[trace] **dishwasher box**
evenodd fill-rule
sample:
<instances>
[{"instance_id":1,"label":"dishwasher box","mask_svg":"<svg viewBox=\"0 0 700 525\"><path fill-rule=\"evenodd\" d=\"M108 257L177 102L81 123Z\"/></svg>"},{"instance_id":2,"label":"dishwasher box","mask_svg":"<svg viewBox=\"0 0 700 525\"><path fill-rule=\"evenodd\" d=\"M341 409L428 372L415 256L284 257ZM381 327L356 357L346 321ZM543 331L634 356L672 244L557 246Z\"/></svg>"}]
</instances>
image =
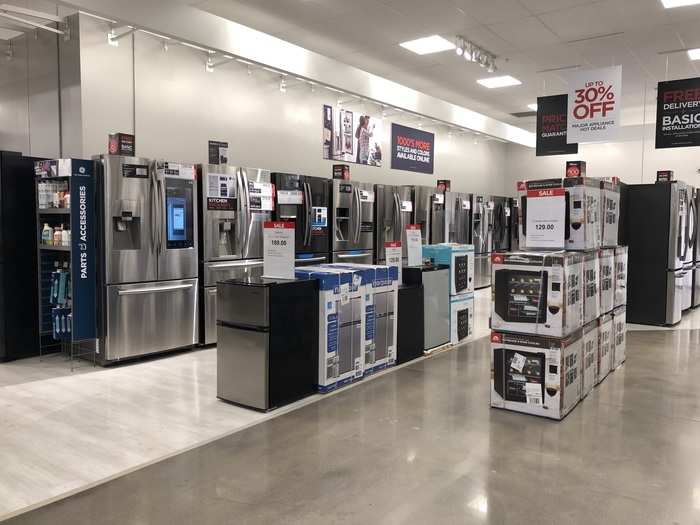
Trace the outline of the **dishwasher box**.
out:
<instances>
[{"instance_id":1,"label":"dishwasher box","mask_svg":"<svg viewBox=\"0 0 700 525\"><path fill-rule=\"evenodd\" d=\"M319 283L319 352L318 391L326 392L363 377L364 370L365 310L365 297L361 285L361 278L353 271L309 266L295 268L296 279L316 279Z\"/></svg>"},{"instance_id":2,"label":"dishwasher box","mask_svg":"<svg viewBox=\"0 0 700 525\"><path fill-rule=\"evenodd\" d=\"M614 273L614 267L615 249L601 249L599 252L599 284L600 306L600 314L610 313L614 307L615 294Z\"/></svg>"},{"instance_id":3,"label":"dishwasher box","mask_svg":"<svg viewBox=\"0 0 700 525\"><path fill-rule=\"evenodd\" d=\"M474 332L474 305L475 303L473 294L463 294L456 296L450 296L450 343L454 345L471 340Z\"/></svg>"},{"instance_id":4,"label":"dishwasher box","mask_svg":"<svg viewBox=\"0 0 700 525\"><path fill-rule=\"evenodd\" d=\"M583 257L581 253L559 251L557 252L517 252L492 254L492 300L491 329L498 331L506 331L558 337L565 337L582 326L583 312L582 282L583 266Z\"/></svg>"},{"instance_id":5,"label":"dishwasher box","mask_svg":"<svg viewBox=\"0 0 700 525\"><path fill-rule=\"evenodd\" d=\"M520 248L527 250L557 249L564 250L588 250L600 248L600 180L584 177L573 177L535 180L518 182L521 220L520 227ZM552 219L557 214L563 221L560 237L552 238L547 234L553 224ZM550 204L542 205L545 200Z\"/></svg>"},{"instance_id":6,"label":"dishwasher box","mask_svg":"<svg viewBox=\"0 0 700 525\"><path fill-rule=\"evenodd\" d=\"M364 370L365 375L396 364L397 319L396 310L398 302L398 268L394 266L342 263L325 264L323 267L338 268L346 268L362 272L363 284L365 288L365 301L366 323Z\"/></svg>"},{"instance_id":7,"label":"dishwasher box","mask_svg":"<svg viewBox=\"0 0 700 525\"><path fill-rule=\"evenodd\" d=\"M473 293L474 289L474 246L470 245L451 243L443 243L423 246L422 254L424 259L428 258L436 265L445 265L449 267L450 281L450 295L456 295Z\"/></svg>"},{"instance_id":8,"label":"dishwasher box","mask_svg":"<svg viewBox=\"0 0 700 525\"><path fill-rule=\"evenodd\" d=\"M583 252L583 285L584 291L583 314L584 312L583 324L586 325L599 317L600 313L599 272L599 254L597 250Z\"/></svg>"},{"instance_id":9,"label":"dishwasher box","mask_svg":"<svg viewBox=\"0 0 700 525\"><path fill-rule=\"evenodd\" d=\"M559 420L566 416L576 405L581 397L582 330L580 329L562 339L534 335L499 332L492 332L491 337L492 368L491 373L491 406Z\"/></svg>"},{"instance_id":10,"label":"dishwasher box","mask_svg":"<svg viewBox=\"0 0 700 525\"><path fill-rule=\"evenodd\" d=\"M620 306L613 311L612 320L613 320L612 345L613 350L612 363L611 367L613 370L618 368L623 364L626 359L626 306Z\"/></svg>"},{"instance_id":11,"label":"dishwasher box","mask_svg":"<svg viewBox=\"0 0 700 525\"><path fill-rule=\"evenodd\" d=\"M582 386L581 397L584 398L591 392L597 383L598 371L599 326L598 325L598 318L583 326L582 349Z\"/></svg>"},{"instance_id":12,"label":"dishwasher box","mask_svg":"<svg viewBox=\"0 0 700 525\"><path fill-rule=\"evenodd\" d=\"M618 307L626 304L627 300L627 279L628 257L628 248L625 246L619 246L615 248L614 263L614 306Z\"/></svg>"},{"instance_id":13,"label":"dishwasher box","mask_svg":"<svg viewBox=\"0 0 700 525\"><path fill-rule=\"evenodd\" d=\"M605 313L598 319L599 333L598 357L597 378L597 383L602 382L612 369L613 347L613 317L612 313Z\"/></svg>"}]
</instances>

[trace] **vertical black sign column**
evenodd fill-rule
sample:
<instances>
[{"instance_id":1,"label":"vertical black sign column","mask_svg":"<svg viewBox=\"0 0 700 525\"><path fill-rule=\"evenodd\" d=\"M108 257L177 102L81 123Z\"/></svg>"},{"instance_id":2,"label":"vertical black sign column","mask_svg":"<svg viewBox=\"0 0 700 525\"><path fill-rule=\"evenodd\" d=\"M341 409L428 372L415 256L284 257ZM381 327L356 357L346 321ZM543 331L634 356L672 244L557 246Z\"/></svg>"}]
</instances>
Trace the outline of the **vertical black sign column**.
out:
<instances>
[{"instance_id":1,"label":"vertical black sign column","mask_svg":"<svg viewBox=\"0 0 700 525\"><path fill-rule=\"evenodd\" d=\"M72 159L73 164L70 182L71 200L71 277L73 285L72 311L73 321L73 341L92 339L96 337L96 291L95 210L94 202L95 198L94 162Z\"/></svg>"},{"instance_id":2,"label":"vertical black sign column","mask_svg":"<svg viewBox=\"0 0 700 525\"><path fill-rule=\"evenodd\" d=\"M567 144L567 111L568 95L559 95L543 97L538 97L536 150L536 156L546 156L578 153L578 143Z\"/></svg>"},{"instance_id":3,"label":"vertical black sign column","mask_svg":"<svg viewBox=\"0 0 700 525\"><path fill-rule=\"evenodd\" d=\"M656 131L656 149L700 146L700 77L680 80L662 82L658 83Z\"/></svg>"}]
</instances>

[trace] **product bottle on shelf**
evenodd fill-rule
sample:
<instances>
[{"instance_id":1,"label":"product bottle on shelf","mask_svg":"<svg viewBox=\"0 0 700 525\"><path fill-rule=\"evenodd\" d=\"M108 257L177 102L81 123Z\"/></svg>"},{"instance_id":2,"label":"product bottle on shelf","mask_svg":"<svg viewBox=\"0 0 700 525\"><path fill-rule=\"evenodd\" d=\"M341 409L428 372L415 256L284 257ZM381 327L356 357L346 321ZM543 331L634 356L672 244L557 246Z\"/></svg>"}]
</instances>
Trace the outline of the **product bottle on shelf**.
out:
<instances>
[{"instance_id":1,"label":"product bottle on shelf","mask_svg":"<svg viewBox=\"0 0 700 525\"><path fill-rule=\"evenodd\" d=\"M61 246L62 242L62 233L63 225L59 226L61 227L56 227L53 232L53 244L56 246Z\"/></svg>"},{"instance_id":2,"label":"product bottle on shelf","mask_svg":"<svg viewBox=\"0 0 700 525\"><path fill-rule=\"evenodd\" d=\"M48 245L52 244L53 236L53 229L47 224L49 223L45 223L43 228L42 231L42 243Z\"/></svg>"},{"instance_id":3,"label":"product bottle on shelf","mask_svg":"<svg viewBox=\"0 0 700 525\"><path fill-rule=\"evenodd\" d=\"M64 228L62 231L61 244L64 246L69 246L70 244L70 230Z\"/></svg>"}]
</instances>

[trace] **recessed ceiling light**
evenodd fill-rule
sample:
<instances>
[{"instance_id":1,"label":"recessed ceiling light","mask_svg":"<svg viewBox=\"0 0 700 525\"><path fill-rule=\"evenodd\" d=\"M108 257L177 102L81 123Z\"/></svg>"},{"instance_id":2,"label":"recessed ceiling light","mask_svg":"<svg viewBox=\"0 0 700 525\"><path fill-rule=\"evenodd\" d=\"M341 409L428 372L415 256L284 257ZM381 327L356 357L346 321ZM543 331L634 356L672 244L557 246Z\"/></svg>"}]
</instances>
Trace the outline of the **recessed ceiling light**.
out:
<instances>
[{"instance_id":1,"label":"recessed ceiling light","mask_svg":"<svg viewBox=\"0 0 700 525\"><path fill-rule=\"evenodd\" d=\"M528 104L528 106L527 107L533 111L537 111L538 109L538 104L536 103L532 103L534 104Z\"/></svg>"},{"instance_id":2,"label":"recessed ceiling light","mask_svg":"<svg viewBox=\"0 0 700 525\"><path fill-rule=\"evenodd\" d=\"M456 49L455 44L438 35L433 35L431 36L417 39L401 43L399 45L404 48L417 54L422 55Z\"/></svg>"},{"instance_id":3,"label":"recessed ceiling light","mask_svg":"<svg viewBox=\"0 0 700 525\"><path fill-rule=\"evenodd\" d=\"M673 8L687 6L696 5L700 4L700 0L660 0L665 8Z\"/></svg>"},{"instance_id":4,"label":"recessed ceiling light","mask_svg":"<svg viewBox=\"0 0 700 525\"><path fill-rule=\"evenodd\" d=\"M491 77L477 80L477 83L481 84L481 85L490 89L521 85L522 83L521 81L509 75L505 75L507 76Z\"/></svg>"},{"instance_id":5,"label":"recessed ceiling light","mask_svg":"<svg viewBox=\"0 0 700 525\"><path fill-rule=\"evenodd\" d=\"M700 48L694 48L696 49L691 49L687 51L689 59L694 61L696 60L700 60Z\"/></svg>"}]
</instances>

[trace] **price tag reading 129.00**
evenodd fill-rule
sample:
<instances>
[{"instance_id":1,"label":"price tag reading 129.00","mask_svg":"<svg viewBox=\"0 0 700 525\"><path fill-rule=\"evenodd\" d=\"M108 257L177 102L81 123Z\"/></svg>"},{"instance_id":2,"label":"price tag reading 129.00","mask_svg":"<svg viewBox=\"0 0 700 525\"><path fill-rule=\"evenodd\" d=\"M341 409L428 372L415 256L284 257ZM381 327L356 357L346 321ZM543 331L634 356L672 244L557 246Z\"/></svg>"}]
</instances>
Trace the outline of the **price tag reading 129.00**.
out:
<instances>
[{"instance_id":1,"label":"price tag reading 129.00","mask_svg":"<svg viewBox=\"0 0 700 525\"><path fill-rule=\"evenodd\" d=\"M531 190L527 192L526 245L532 249L565 249L565 188L553 188L553 189Z\"/></svg>"},{"instance_id":2,"label":"price tag reading 129.00","mask_svg":"<svg viewBox=\"0 0 700 525\"><path fill-rule=\"evenodd\" d=\"M264 234L263 241L264 247L263 276L273 278L294 279L295 253L295 223L292 221L266 221L264 224Z\"/></svg>"}]
</instances>

